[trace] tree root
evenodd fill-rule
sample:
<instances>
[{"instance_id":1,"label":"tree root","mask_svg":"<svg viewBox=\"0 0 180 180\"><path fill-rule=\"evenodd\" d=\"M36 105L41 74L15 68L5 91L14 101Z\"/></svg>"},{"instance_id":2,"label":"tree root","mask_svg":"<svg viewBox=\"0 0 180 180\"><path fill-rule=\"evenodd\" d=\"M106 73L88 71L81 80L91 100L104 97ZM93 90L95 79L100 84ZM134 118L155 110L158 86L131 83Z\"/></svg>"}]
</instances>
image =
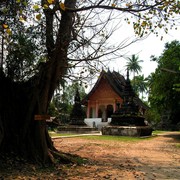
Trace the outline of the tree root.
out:
<instances>
[{"instance_id":1,"label":"tree root","mask_svg":"<svg viewBox=\"0 0 180 180\"><path fill-rule=\"evenodd\" d=\"M58 151L52 151L51 149L51 152L54 158L59 162L63 164L75 164L79 165L83 164L87 162L87 159L85 159L77 155L75 155L71 154Z\"/></svg>"}]
</instances>

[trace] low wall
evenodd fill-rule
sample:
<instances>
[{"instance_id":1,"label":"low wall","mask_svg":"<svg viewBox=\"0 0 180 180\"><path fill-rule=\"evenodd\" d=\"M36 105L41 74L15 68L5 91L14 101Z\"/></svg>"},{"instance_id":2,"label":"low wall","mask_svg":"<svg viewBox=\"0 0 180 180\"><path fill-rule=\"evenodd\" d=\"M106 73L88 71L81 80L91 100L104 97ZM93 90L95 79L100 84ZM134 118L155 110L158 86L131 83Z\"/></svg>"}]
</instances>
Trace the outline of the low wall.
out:
<instances>
[{"instance_id":1,"label":"low wall","mask_svg":"<svg viewBox=\"0 0 180 180\"><path fill-rule=\"evenodd\" d=\"M60 133L68 133L72 134L70 133L81 134L88 134L95 133L99 132L97 128L95 128L84 126L80 126L71 125L67 126L59 126L57 127L57 131Z\"/></svg>"},{"instance_id":2,"label":"low wall","mask_svg":"<svg viewBox=\"0 0 180 180\"><path fill-rule=\"evenodd\" d=\"M104 126L102 129L102 135L108 135L125 136L150 136L152 133L152 128L148 126Z\"/></svg>"},{"instance_id":3,"label":"low wall","mask_svg":"<svg viewBox=\"0 0 180 180\"><path fill-rule=\"evenodd\" d=\"M111 118L108 118L108 121L104 122L102 122L102 118L87 118L83 121L90 127L95 127L99 129L97 130L101 130L102 128L103 127L109 125L110 121L111 123Z\"/></svg>"}]
</instances>

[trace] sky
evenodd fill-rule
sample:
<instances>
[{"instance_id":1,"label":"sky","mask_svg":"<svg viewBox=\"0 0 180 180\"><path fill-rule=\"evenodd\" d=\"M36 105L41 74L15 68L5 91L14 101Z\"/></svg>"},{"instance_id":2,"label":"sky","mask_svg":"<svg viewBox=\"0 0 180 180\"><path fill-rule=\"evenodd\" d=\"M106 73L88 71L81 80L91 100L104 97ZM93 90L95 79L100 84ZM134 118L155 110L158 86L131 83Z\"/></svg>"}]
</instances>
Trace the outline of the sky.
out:
<instances>
[{"instance_id":1,"label":"sky","mask_svg":"<svg viewBox=\"0 0 180 180\"><path fill-rule=\"evenodd\" d=\"M135 54L139 56L139 60L143 60L143 63L139 63L142 67L142 72L139 74L144 74L144 77L146 77L150 74L156 70L157 64L156 62L150 61L150 56L152 55L156 55L154 56L158 57L163 53L165 42L170 42L174 40L178 40L180 41L180 27L178 27L179 29L177 30L169 30L168 34L161 32L160 36L158 37L157 37L153 34L149 35L148 37L143 40L136 42L125 49L124 48L124 52L127 52L128 57L131 57L132 54ZM112 38L112 41L122 41L120 34L123 34L124 37L129 37L134 35L134 32L132 27L126 24L125 23L124 27L116 31L116 32ZM110 70L114 70L118 71L124 75L125 71L125 66L127 61L123 58L120 58L113 62L112 61L110 66ZM163 38L161 41L161 36L163 36Z\"/></svg>"},{"instance_id":2,"label":"sky","mask_svg":"<svg viewBox=\"0 0 180 180\"><path fill-rule=\"evenodd\" d=\"M131 57L133 53L139 56L139 60L143 60L143 62L139 64L142 68L142 72L139 73L139 75L144 75L145 78L153 72L155 72L156 66L157 68L157 63L153 61L150 61L151 54L152 55L156 56L154 57L159 57L163 52L165 44L165 43L170 42L174 40L176 40L180 41L180 27L178 27L178 30L169 30L168 34L161 32L160 36L156 38L156 35L152 34L151 34L146 38L137 42L134 43L124 49L122 53L123 54L125 53L127 57ZM132 40L134 35L134 31L132 27L126 24L124 24L124 26L117 30L111 38L112 44L116 42L122 42L125 38L132 37ZM125 66L127 62L128 61L124 58L118 58L118 59L111 61L107 65L108 68L112 71L114 70L118 72L125 77L126 77L126 68ZM93 79L86 90L88 92L91 90L94 85L96 81L97 81L98 75L97 78ZM130 73L130 74L130 79L134 78L132 73ZM163 38L161 41L161 36L163 36ZM122 38L123 35L123 40Z\"/></svg>"}]
</instances>

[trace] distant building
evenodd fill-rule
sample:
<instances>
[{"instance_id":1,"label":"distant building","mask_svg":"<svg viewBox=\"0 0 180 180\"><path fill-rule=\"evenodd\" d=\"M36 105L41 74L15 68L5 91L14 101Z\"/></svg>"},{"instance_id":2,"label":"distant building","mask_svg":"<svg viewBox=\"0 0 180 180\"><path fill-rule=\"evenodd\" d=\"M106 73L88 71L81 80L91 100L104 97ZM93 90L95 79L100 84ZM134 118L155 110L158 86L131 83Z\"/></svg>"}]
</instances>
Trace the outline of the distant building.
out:
<instances>
[{"instance_id":1,"label":"distant building","mask_svg":"<svg viewBox=\"0 0 180 180\"><path fill-rule=\"evenodd\" d=\"M121 108L121 104L123 103L124 90L126 82L125 78L120 74L118 72L112 71L114 72L107 71L107 72L103 70L102 71L97 81L92 89L83 100L83 104L86 105L87 109L87 118L85 119L85 123L90 126L97 126L100 130L102 126L108 125L111 120L111 115L118 109L116 108ZM137 97L139 96L135 96L134 101L137 105L139 108L139 113L143 116L145 112L148 107Z\"/></svg>"}]
</instances>

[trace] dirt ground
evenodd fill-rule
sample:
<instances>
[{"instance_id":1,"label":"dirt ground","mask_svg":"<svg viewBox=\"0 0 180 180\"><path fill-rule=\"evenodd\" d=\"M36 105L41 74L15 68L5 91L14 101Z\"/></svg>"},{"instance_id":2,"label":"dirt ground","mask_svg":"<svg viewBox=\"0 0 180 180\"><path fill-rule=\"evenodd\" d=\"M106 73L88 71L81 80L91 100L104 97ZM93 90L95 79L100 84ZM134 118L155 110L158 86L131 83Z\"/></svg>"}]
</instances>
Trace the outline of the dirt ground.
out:
<instances>
[{"instance_id":1,"label":"dirt ground","mask_svg":"<svg viewBox=\"0 0 180 180\"><path fill-rule=\"evenodd\" d=\"M170 132L156 137L143 139L144 140L130 142L130 141L121 142L116 140L104 140L86 139L81 137L61 138L55 139L53 140L55 145L58 150L69 153L78 155L82 157L88 161L81 165L61 165L52 169L41 170L32 165L32 166L25 169L25 167L19 167L18 171L16 167L12 168L10 173L8 175L9 170L3 173L2 174L0 170L0 179L35 179L39 180L43 179L62 180L107 180L105 179L114 180L167 180L165 179L174 180L180 180L180 149L175 146L180 143L180 132Z\"/></svg>"},{"instance_id":2,"label":"dirt ground","mask_svg":"<svg viewBox=\"0 0 180 180\"><path fill-rule=\"evenodd\" d=\"M92 163L82 166L83 167L72 168L69 173L68 179L101 180L101 179L122 180L131 180L135 179L148 180L155 180L159 179L163 180L167 179L180 180L180 149L175 146L178 140L180 143L180 137L178 138L176 137L180 136L180 133L171 132L157 137L144 139L144 140L132 142L125 142L101 140L89 140L81 138L68 138L60 140L61 139L54 140L55 144L58 149L72 154L76 154L88 159Z\"/></svg>"}]
</instances>

